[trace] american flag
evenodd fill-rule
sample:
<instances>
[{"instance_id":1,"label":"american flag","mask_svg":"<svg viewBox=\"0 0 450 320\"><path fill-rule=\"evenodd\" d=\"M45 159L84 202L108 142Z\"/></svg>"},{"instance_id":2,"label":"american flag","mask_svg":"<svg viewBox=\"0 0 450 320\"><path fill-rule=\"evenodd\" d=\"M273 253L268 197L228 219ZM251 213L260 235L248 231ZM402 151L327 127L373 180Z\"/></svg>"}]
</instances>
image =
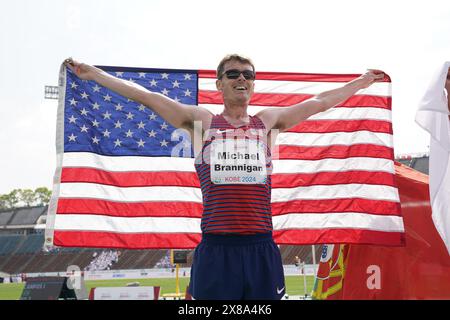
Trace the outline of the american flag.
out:
<instances>
[{"instance_id":1,"label":"american flag","mask_svg":"<svg viewBox=\"0 0 450 320\"><path fill-rule=\"evenodd\" d=\"M202 197L194 167L194 160L189 138L147 107L123 97L92 81L82 81L63 65L60 72L60 91L56 142L58 161L47 222L46 244L67 247L150 248L194 248L201 239L200 221L202 213ZM279 134L273 151L272 204L274 239L279 244L356 243L390 245L402 245L404 241L404 230L397 187L395 182L390 80L387 75L385 80L361 91L340 105L314 116L286 132ZM223 110L222 96L215 88L215 71L106 67L99 67L113 76L131 81L185 104L202 106L217 114ZM355 74L320 74L257 72L255 91L248 110L251 115L264 108L289 106L309 98L321 92L335 88L359 76Z\"/></svg>"}]
</instances>

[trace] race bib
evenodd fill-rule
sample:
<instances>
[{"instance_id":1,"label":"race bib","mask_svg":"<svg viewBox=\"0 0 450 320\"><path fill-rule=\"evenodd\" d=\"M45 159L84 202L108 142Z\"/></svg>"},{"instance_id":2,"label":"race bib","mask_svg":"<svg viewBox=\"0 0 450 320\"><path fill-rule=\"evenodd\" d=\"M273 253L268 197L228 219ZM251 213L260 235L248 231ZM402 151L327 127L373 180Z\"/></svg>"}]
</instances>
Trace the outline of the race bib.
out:
<instances>
[{"instance_id":1,"label":"race bib","mask_svg":"<svg viewBox=\"0 0 450 320\"><path fill-rule=\"evenodd\" d=\"M211 174L211 181L215 184L265 184L267 179L266 160L266 148L264 144L258 141L246 139L216 139L211 144L210 160Z\"/></svg>"}]
</instances>

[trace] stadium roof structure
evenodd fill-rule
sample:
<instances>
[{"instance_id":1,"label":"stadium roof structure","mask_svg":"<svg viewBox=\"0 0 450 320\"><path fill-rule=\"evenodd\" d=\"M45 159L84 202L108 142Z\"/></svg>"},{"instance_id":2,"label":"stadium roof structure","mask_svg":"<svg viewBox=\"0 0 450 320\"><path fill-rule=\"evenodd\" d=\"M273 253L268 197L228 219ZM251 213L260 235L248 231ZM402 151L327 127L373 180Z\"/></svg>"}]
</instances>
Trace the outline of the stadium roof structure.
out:
<instances>
[{"instance_id":1,"label":"stadium roof structure","mask_svg":"<svg viewBox=\"0 0 450 320\"><path fill-rule=\"evenodd\" d=\"M13 209L2 211L0 211L0 230L22 229L35 228L42 225L42 216L46 216L48 210L48 206L38 206L36 207L25 207Z\"/></svg>"}]
</instances>

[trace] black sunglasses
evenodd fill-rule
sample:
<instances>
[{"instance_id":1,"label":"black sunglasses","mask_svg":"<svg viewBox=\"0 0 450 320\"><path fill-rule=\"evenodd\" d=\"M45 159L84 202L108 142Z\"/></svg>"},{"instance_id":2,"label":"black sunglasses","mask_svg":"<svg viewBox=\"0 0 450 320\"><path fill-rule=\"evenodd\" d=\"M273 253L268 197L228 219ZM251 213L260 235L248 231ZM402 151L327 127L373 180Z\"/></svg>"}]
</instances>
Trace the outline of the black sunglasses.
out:
<instances>
[{"instance_id":1,"label":"black sunglasses","mask_svg":"<svg viewBox=\"0 0 450 320\"><path fill-rule=\"evenodd\" d=\"M236 79L242 74L246 80L255 80L255 74L253 71L249 70L247 70L241 71L237 69L231 69L226 71L218 78L220 79L224 76L222 75L226 75L228 79Z\"/></svg>"}]
</instances>

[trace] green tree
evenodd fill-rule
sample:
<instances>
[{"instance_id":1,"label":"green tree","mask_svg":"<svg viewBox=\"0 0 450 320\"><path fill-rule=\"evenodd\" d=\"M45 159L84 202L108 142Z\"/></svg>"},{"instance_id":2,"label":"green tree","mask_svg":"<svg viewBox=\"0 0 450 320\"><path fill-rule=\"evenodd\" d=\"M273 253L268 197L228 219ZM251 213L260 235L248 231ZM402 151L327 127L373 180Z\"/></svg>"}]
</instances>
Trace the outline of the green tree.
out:
<instances>
[{"instance_id":1,"label":"green tree","mask_svg":"<svg viewBox=\"0 0 450 320\"><path fill-rule=\"evenodd\" d=\"M38 187L40 188L36 188L34 192L35 193L37 205L41 205L44 206L49 204L52 192L48 188L44 187Z\"/></svg>"},{"instance_id":2,"label":"green tree","mask_svg":"<svg viewBox=\"0 0 450 320\"><path fill-rule=\"evenodd\" d=\"M20 199L20 189L15 189L10 192L10 193L6 195L6 204L8 209L17 207L19 205Z\"/></svg>"},{"instance_id":3,"label":"green tree","mask_svg":"<svg viewBox=\"0 0 450 320\"><path fill-rule=\"evenodd\" d=\"M0 210L11 209L26 206L28 207L37 205L38 206L43 206L48 205L51 197L51 192L48 188L44 187L39 187L34 190L28 189L16 189L12 190L9 194L0 195Z\"/></svg>"},{"instance_id":4,"label":"green tree","mask_svg":"<svg viewBox=\"0 0 450 320\"><path fill-rule=\"evenodd\" d=\"M19 199L21 204L27 207L30 207L34 205L36 201L36 196L35 191L34 191L30 189L19 189Z\"/></svg>"},{"instance_id":5,"label":"green tree","mask_svg":"<svg viewBox=\"0 0 450 320\"><path fill-rule=\"evenodd\" d=\"M6 194L2 194L4 195L0 195L0 210L5 210L9 208L8 205L8 195Z\"/></svg>"}]
</instances>

